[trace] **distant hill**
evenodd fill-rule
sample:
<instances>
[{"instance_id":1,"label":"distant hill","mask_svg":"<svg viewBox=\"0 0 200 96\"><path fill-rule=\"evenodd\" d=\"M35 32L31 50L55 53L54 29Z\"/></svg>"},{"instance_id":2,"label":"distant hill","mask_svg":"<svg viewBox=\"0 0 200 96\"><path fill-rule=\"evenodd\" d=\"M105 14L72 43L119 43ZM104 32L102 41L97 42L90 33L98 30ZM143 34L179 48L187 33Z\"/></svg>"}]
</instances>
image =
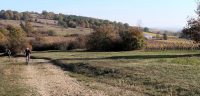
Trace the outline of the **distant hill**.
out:
<instances>
[{"instance_id":1,"label":"distant hill","mask_svg":"<svg viewBox=\"0 0 200 96\"><path fill-rule=\"evenodd\" d=\"M55 35L60 36L64 36L76 34L88 34L92 32L93 30L89 28L83 28L79 27L75 28L64 28L61 26L59 26L55 24L46 24L34 22L31 22L32 27L33 25L34 30L47 31L51 30L55 32ZM21 22L23 21L17 20L0 20L0 24L3 25L8 25L17 26L19 27ZM52 20L47 20L53 22L53 20L51 21Z\"/></svg>"},{"instance_id":2,"label":"distant hill","mask_svg":"<svg viewBox=\"0 0 200 96\"><path fill-rule=\"evenodd\" d=\"M1 10L0 13L0 19L5 20L16 20L29 21L39 23L50 25L55 25L67 28L75 28L79 27L86 28L91 28L93 29L104 24L110 24L114 26L119 29L124 29L129 27L129 24L126 23L116 22L111 21L107 20L100 19L89 17L80 16L72 15L66 15L61 13L57 14L52 12L43 11L42 13L32 12L20 12L9 10Z\"/></svg>"},{"instance_id":3,"label":"distant hill","mask_svg":"<svg viewBox=\"0 0 200 96\"><path fill-rule=\"evenodd\" d=\"M93 31L91 30L94 29L102 25L106 24L110 24L114 26L115 26L115 28L119 30L123 30L128 28L131 27L128 23L123 23L119 22L100 19L89 17L80 16L72 15L66 15L61 13L57 14L56 14L52 12L43 11L42 13L34 12L20 12L9 10L1 10L0 13L0 23L9 25L8 24L12 25L19 26L20 23L26 21L30 21L36 31L37 29L42 30L51 30L56 31L57 35L61 35L78 34L87 34ZM153 37L156 34L158 34L162 35L164 33L166 33L171 36L173 36L177 35L170 31L163 30L151 28L148 29L148 31L145 31L145 28L142 28L145 32L152 33Z\"/></svg>"}]
</instances>

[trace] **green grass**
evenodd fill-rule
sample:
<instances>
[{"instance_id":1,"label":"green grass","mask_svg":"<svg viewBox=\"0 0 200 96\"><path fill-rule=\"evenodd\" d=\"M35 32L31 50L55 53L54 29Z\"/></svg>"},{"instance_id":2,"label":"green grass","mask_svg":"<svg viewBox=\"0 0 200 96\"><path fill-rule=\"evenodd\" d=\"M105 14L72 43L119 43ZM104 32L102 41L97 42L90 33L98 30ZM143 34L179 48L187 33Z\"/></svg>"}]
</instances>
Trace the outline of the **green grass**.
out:
<instances>
[{"instance_id":1,"label":"green grass","mask_svg":"<svg viewBox=\"0 0 200 96\"><path fill-rule=\"evenodd\" d=\"M43 57L47 58L52 59L54 63L68 71L70 71L72 76L83 82L92 88L99 89L104 89L106 88L101 88L97 86L92 86L91 82L95 82L123 89L140 93L147 95L154 96L167 96L171 95L176 96L200 96L200 63L200 59L199 55L200 51L150 51L152 52L144 51L131 51L127 52L43 52L41 53L37 52L32 55L38 57ZM120 92L116 94L124 94ZM109 95L114 95L113 93Z\"/></svg>"}]
</instances>

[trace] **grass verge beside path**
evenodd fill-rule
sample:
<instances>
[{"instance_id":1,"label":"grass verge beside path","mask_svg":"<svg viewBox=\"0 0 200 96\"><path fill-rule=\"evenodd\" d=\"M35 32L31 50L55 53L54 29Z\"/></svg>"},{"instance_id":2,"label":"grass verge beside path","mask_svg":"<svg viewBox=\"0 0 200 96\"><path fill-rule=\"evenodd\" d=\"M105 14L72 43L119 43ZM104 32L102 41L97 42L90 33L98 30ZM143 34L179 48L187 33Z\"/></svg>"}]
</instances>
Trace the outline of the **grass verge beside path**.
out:
<instances>
[{"instance_id":1,"label":"grass verge beside path","mask_svg":"<svg viewBox=\"0 0 200 96\"><path fill-rule=\"evenodd\" d=\"M21 71L19 70L23 70L23 67L20 67L24 65L23 64L15 63L14 64L12 60L11 63L7 57L0 57L0 96L27 96L29 93L30 92L29 89L25 88L25 85L24 85L18 80L22 79L20 75L22 73L20 73Z\"/></svg>"},{"instance_id":2,"label":"grass verge beside path","mask_svg":"<svg viewBox=\"0 0 200 96\"><path fill-rule=\"evenodd\" d=\"M122 89L152 96L170 96L168 95L175 96L200 96L200 59L199 55L200 51L155 51L151 52L139 51L131 51L129 52L50 52L34 53L32 56L52 59L55 64L61 67L65 70L70 71L72 76L83 82L87 85L92 88L103 90L109 93L110 92L104 89L108 86L110 86ZM124 92L120 91L116 91L115 94L111 93L109 95L125 94ZM107 86L102 86L94 83L98 83L106 85Z\"/></svg>"}]
</instances>

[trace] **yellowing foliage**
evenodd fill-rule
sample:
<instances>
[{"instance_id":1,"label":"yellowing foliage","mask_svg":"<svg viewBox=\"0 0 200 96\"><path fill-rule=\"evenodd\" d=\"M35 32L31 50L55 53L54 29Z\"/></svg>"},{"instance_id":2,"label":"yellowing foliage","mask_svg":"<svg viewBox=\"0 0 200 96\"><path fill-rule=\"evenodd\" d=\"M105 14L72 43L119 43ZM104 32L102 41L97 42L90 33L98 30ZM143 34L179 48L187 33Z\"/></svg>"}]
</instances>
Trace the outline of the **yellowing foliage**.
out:
<instances>
[{"instance_id":1,"label":"yellowing foliage","mask_svg":"<svg viewBox=\"0 0 200 96\"><path fill-rule=\"evenodd\" d=\"M149 40L147 41L146 50L193 50L198 49L200 45L199 43L195 43L195 42L191 40L181 39L171 39L167 40Z\"/></svg>"}]
</instances>

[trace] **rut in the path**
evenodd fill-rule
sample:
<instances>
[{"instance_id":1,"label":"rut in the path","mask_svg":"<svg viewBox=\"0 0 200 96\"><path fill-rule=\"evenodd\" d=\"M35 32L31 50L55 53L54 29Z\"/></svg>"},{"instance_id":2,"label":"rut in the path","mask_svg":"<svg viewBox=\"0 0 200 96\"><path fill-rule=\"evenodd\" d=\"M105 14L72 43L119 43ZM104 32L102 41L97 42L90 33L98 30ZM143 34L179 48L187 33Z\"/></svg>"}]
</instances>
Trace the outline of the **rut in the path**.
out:
<instances>
[{"instance_id":1,"label":"rut in the path","mask_svg":"<svg viewBox=\"0 0 200 96\"><path fill-rule=\"evenodd\" d=\"M42 96L104 96L105 94L101 92L96 90L92 90L82 85L73 78L67 75L64 71L50 63L46 60L38 59L34 59L29 65L25 66L23 71L21 74L21 75L23 78L22 82L24 82L26 86L28 86ZM18 61L22 61L25 59L23 58L18 58ZM31 93L28 95L32 95Z\"/></svg>"}]
</instances>

